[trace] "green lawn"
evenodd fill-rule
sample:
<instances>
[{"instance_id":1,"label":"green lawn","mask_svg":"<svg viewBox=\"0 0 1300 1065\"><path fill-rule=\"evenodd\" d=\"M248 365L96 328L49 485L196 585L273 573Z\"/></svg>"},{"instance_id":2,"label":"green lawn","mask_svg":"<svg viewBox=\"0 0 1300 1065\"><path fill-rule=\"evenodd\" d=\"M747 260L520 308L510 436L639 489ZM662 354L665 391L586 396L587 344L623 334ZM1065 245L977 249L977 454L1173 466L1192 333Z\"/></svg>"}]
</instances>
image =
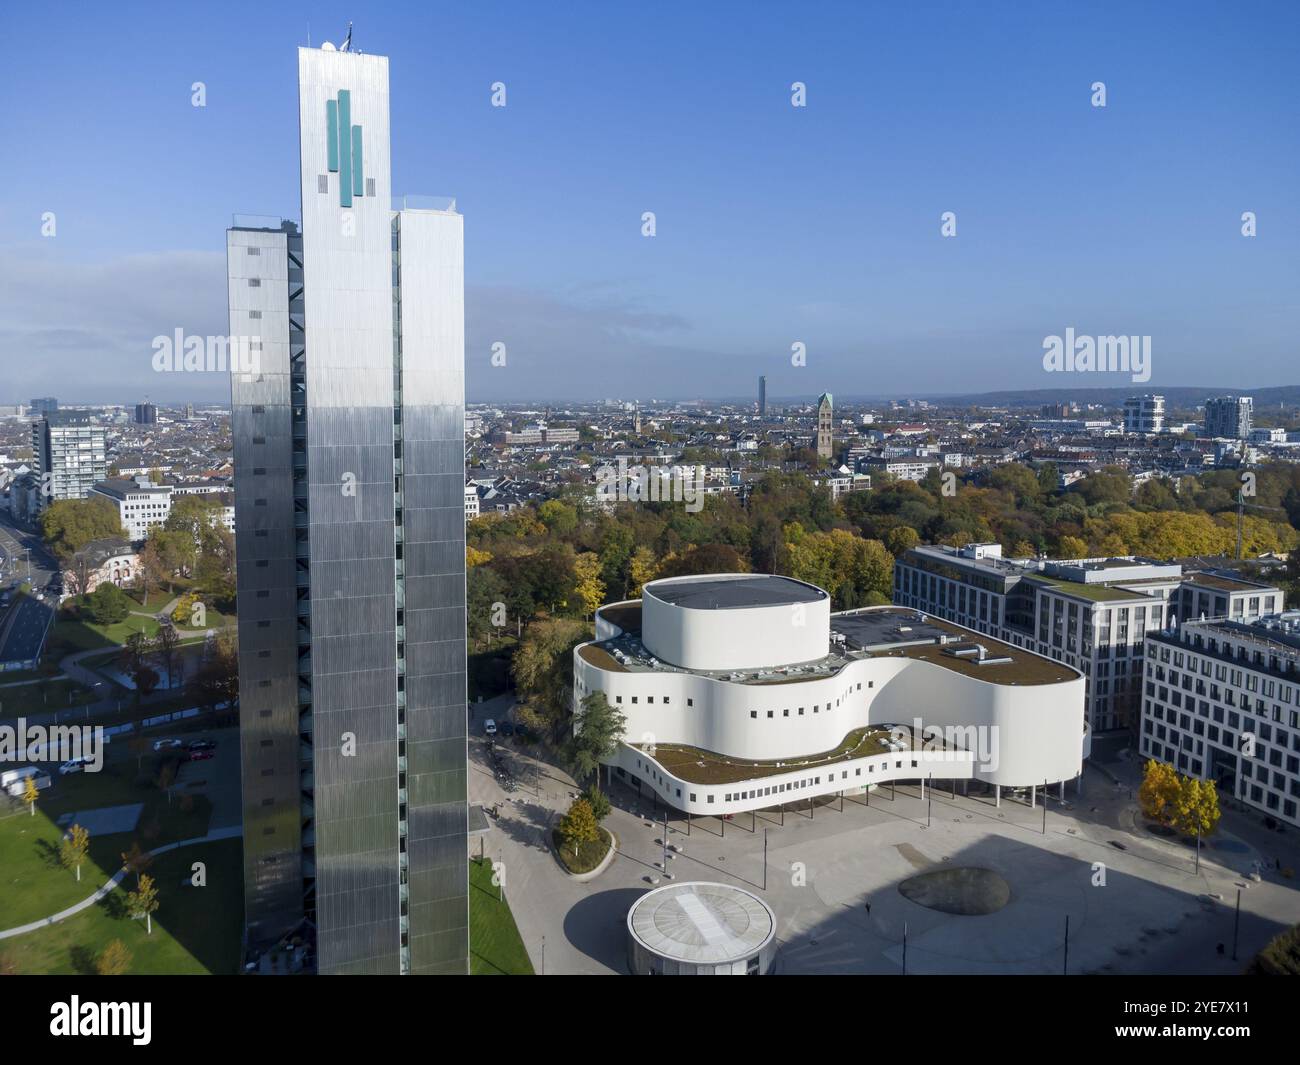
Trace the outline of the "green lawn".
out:
<instances>
[{"instance_id":1,"label":"green lawn","mask_svg":"<svg viewBox=\"0 0 1300 1065\"><path fill-rule=\"evenodd\" d=\"M127 891L134 887L134 877L128 875L122 885L104 899L68 920L0 943L0 968L11 967L21 974L66 974L93 973L94 959L113 939L121 939L133 956L129 973L170 975L235 974L240 962L243 910L242 843L238 838L198 844L158 857L148 871L157 884L159 907L152 916L153 934L147 934L145 922L130 919L124 910ZM194 862L204 863L207 886L195 887L182 883L190 878Z\"/></svg>"},{"instance_id":2,"label":"green lawn","mask_svg":"<svg viewBox=\"0 0 1300 1065\"><path fill-rule=\"evenodd\" d=\"M65 678L47 681L44 685L38 682L20 686L0 688L0 715L8 717L48 710L66 709L70 706L81 706L97 700L92 690L74 681Z\"/></svg>"},{"instance_id":3,"label":"green lawn","mask_svg":"<svg viewBox=\"0 0 1300 1065\"><path fill-rule=\"evenodd\" d=\"M469 865L470 883L470 944L471 975L533 975L533 969L507 902L498 901L498 887L492 884L492 863L471 860Z\"/></svg>"},{"instance_id":4,"label":"green lawn","mask_svg":"<svg viewBox=\"0 0 1300 1065\"><path fill-rule=\"evenodd\" d=\"M52 628L46 647L46 655L53 658L60 658L69 653L123 645L133 632L143 632L152 637L157 633L159 624L153 617L134 614L129 614L124 621L108 625L98 625L83 619L59 619Z\"/></svg>"},{"instance_id":5,"label":"green lawn","mask_svg":"<svg viewBox=\"0 0 1300 1065\"><path fill-rule=\"evenodd\" d=\"M189 804L179 796L171 798L151 784L138 782L135 757L118 758L105 764L103 771L56 777L53 787L42 792L33 817L23 807L16 814L6 797L0 825L0 929L24 924L56 912L88 896L121 866L121 855L135 842L146 851L166 843L206 835L211 806L205 796L194 796ZM63 830L55 823L62 814L131 803L144 804L134 831L91 837L87 862L82 867L81 882L57 860ZM153 755L144 756L142 774L150 777L156 762Z\"/></svg>"}]
</instances>

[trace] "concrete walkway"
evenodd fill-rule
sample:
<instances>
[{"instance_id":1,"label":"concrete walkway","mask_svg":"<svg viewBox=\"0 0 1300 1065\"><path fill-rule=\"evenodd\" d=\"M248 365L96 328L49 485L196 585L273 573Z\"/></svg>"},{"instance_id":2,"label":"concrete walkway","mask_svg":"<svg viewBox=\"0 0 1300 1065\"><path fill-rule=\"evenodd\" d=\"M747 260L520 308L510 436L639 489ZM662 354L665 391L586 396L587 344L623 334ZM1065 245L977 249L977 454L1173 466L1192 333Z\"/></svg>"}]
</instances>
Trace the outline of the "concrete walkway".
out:
<instances>
[{"instance_id":1,"label":"concrete walkway","mask_svg":"<svg viewBox=\"0 0 1300 1065\"><path fill-rule=\"evenodd\" d=\"M106 883L87 898L49 917L23 925L0 931L0 940L25 934L60 922L92 906L116 888L128 872L125 867L120 870ZM215 830L204 836L167 844L148 852L151 858L174 850L201 843L242 836L242 829L239 825Z\"/></svg>"}]
</instances>

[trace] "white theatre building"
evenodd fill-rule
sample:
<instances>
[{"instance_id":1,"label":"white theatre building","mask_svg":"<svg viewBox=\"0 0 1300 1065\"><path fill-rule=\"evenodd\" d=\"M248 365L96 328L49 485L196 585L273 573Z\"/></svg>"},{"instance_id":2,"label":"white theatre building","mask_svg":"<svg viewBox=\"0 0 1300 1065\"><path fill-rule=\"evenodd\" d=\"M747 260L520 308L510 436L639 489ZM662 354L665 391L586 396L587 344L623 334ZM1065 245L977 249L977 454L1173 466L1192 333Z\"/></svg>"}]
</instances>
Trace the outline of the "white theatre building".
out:
<instances>
[{"instance_id":1,"label":"white theatre building","mask_svg":"<svg viewBox=\"0 0 1300 1065\"><path fill-rule=\"evenodd\" d=\"M910 609L890 606L833 614L825 590L782 576L722 574L656 580L645 584L642 599L606 605L596 613L596 640L575 647L575 708L591 693L601 691L626 717L624 741L608 764L613 775L685 813L724 815L839 794L898 780L983 782L1000 801L1002 789L1024 789L1033 803L1038 788L1077 778L1091 745L1084 714L1084 677L1077 669Z\"/></svg>"}]
</instances>

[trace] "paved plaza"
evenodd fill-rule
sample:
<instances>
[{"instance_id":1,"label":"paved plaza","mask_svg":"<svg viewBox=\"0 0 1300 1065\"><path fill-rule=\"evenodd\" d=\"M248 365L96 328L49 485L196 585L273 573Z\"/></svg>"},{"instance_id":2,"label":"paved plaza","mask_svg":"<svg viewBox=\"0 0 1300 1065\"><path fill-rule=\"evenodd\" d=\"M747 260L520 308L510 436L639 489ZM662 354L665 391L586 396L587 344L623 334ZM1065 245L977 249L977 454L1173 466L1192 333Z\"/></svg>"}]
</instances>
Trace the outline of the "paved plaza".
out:
<instances>
[{"instance_id":1,"label":"paved plaza","mask_svg":"<svg viewBox=\"0 0 1300 1065\"><path fill-rule=\"evenodd\" d=\"M777 973L903 973L905 937L908 973L1061 973L1224 973L1236 973L1273 934L1300 920L1300 883L1284 878L1273 866L1300 867L1297 843L1232 810L1226 813L1217 837L1202 849L1199 874L1193 847L1158 837L1140 826L1129 785L1136 786L1138 765L1119 762L1085 773L1083 794L1050 799L1043 833L1043 811L1017 799L955 795L942 786L922 799L916 785L851 797L808 811L739 816L733 821L670 819L668 841L680 851L667 864L675 880L716 880L752 889L773 907L778 919ZM605 823L619 841L619 855L601 876L584 884L566 877L549 852L546 834L575 791L574 782L556 767L513 753L520 789L506 796L488 769L481 739L473 738L470 761L470 801L502 804L482 844L487 854L505 864L507 894L535 968L552 973L625 973L626 910L662 873L663 812L620 785L611 790L615 808ZM992 869L1010 884L1010 900L994 913L971 917L939 912L903 898L897 885L926 871L962 867ZM1237 890L1243 896L1237 962L1231 958ZM504 718L509 701L493 700L474 716ZM1263 872L1257 883L1247 877L1258 861Z\"/></svg>"}]
</instances>

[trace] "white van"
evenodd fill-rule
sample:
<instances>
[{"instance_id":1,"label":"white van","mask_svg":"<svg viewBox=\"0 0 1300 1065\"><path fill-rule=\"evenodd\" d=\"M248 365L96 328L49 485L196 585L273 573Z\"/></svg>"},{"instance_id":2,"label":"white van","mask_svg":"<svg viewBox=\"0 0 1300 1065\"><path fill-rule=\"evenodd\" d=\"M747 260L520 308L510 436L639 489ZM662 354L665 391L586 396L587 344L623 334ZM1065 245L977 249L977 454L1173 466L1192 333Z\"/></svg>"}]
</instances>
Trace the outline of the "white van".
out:
<instances>
[{"instance_id":1,"label":"white van","mask_svg":"<svg viewBox=\"0 0 1300 1065\"><path fill-rule=\"evenodd\" d=\"M16 798L21 798L24 793L27 779L33 779L38 790L43 790L51 786L52 782L51 778L47 772L35 766L29 766L18 769L8 770L0 774L0 787L9 795Z\"/></svg>"}]
</instances>

